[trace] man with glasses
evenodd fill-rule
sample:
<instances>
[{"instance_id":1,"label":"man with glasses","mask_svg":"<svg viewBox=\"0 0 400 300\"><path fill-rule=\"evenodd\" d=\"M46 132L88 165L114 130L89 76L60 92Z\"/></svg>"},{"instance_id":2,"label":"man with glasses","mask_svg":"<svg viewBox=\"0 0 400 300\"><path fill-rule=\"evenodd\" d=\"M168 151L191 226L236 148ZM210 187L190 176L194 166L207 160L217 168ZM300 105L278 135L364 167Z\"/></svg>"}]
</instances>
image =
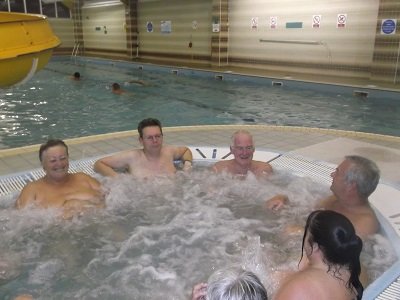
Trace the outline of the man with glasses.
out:
<instances>
[{"instance_id":1,"label":"man with glasses","mask_svg":"<svg viewBox=\"0 0 400 300\"><path fill-rule=\"evenodd\" d=\"M244 130L238 130L232 135L231 142L230 150L234 157L234 158L230 160L220 161L213 166L213 170L218 173L225 172L239 177L246 176L249 172L254 174L258 178L262 177L266 177L272 173L272 169L271 165L266 162L259 161L253 160L253 156L255 148L252 136L248 131Z\"/></svg>"},{"instance_id":2,"label":"man with glasses","mask_svg":"<svg viewBox=\"0 0 400 300\"><path fill-rule=\"evenodd\" d=\"M124 151L98 160L94 163L94 170L99 173L105 176L115 176L119 173L115 170L127 170L130 174L140 178L153 177L159 175L173 175L176 171L174 160L181 160L183 163L183 171L190 170L192 163L192 154L189 148L184 146L178 147L163 144L163 136L161 124L158 119L148 118L141 121L138 125L139 141L143 148Z\"/></svg>"}]
</instances>

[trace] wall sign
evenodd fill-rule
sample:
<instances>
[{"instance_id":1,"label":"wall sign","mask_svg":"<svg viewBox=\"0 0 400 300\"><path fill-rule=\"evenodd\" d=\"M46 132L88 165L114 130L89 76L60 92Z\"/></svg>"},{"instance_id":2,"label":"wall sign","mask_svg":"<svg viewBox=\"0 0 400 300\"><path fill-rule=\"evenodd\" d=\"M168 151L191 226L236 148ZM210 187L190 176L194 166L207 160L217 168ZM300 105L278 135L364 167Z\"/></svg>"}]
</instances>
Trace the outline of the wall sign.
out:
<instances>
[{"instance_id":1,"label":"wall sign","mask_svg":"<svg viewBox=\"0 0 400 300\"><path fill-rule=\"evenodd\" d=\"M337 17L337 28L344 28L346 27L347 19L347 14L338 14Z\"/></svg>"},{"instance_id":2,"label":"wall sign","mask_svg":"<svg viewBox=\"0 0 400 300\"><path fill-rule=\"evenodd\" d=\"M171 21L161 21L161 33L163 34L167 34L171 33L172 30Z\"/></svg>"},{"instance_id":3,"label":"wall sign","mask_svg":"<svg viewBox=\"0 0 400 300\"><path fill-rule=\"evenodd\" d=\"M320 15L313 15L312 20L312 28L320 28L321 24L321 20L322 16Z\"/></svg>"},{"instance_id":4,"label":"wall sign","mask_svg":"<svg viewBox=\"0 0 400 300\"><path fill-rule=\"evenodd\" d=\"M219 31L220 33L220 24L218 23L213 23L212 26L212 32L218 33Z\"/></svg>"},{"instance_id":5,"label":"wall sign","mask_svg":"<svg viewBox=\"0 0 400 300\"><path fill-rule=\"evenodd\" d=\"M384 19L382 20L381 29L381 34L390 35L391 35L395 34L396 30L396 26L397 20L395 19Z\"/></svg>"},{"instance_id":6,"label":"wall sign","mask_svg":"<svg viewBox=\"0 0 400 300\"><path fill-rule=\"evenodd\" d=\"M286 24L286 28L288 29L303 28L303 22L287 22Z\"/></svg>"},{"instance_id":7,"label":"wall sign","mask_svg":"<svg viewBox=\"0 0 400 300\"><path fill-rule=\"evenodd\" d=\"M253 17L251 20L251 29L253 30L257 30L258 26L258 17Z\"/></svg>"},{"instance_id":8,"label":"wall sign","mask_svg":"<svg viewBox=\"0 0 400 300\"><path fill-rule=\"evenodd\" d=\"M153 24L150 20L150 22L147 22L146 27L147 32L153 32Z\"/></svg>"},{"instance_id":9,"label":"wall sign","mask_svg":"<svg viewBox=\"0 0 400 300\"><path fill-rule=\"evenodd\" d=\"M276 16L271 16L270 19L270 28L272 29L276 29L278 25L278 17Z\"/></svg>"}]
</instances>

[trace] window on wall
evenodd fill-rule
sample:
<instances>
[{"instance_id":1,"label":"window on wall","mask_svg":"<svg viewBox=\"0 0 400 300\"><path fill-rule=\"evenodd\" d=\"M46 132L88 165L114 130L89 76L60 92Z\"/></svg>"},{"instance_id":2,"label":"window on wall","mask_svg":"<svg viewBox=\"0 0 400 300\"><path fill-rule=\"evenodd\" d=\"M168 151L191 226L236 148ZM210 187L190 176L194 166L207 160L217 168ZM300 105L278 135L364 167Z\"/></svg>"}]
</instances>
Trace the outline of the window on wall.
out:
<instances>
[{"instance_id":1,"label":"window on wall","mask_svg":"<svg viewBox=\"0 0 400 300\"><path fill-rule=\"evenodd\" d=\"M0 11L9 11L8 6L8 1L6 0L0 0Z\"/></svg>"},{"instance_id":2,"label":"window on wall","mask_svg":"<svg viewBox=\"0 0 400 300\"><path fill-rule=\"evenodd\" d=\"M56 3L54 2L52 3L42 3L42 14L43 14L50 18L55 18L56 16Z\"/></svg>"},{"instance_id":3,"label":"window on wall","mask_svg":"<svg viewBox=\"0 0 400 300\"><path fill-rule=\"evenodd\" d=\"M61 0L0 0L0 11L5 11L16 12L37 14L41 14L45 15L50 18L70 18L70 11L68 7L63 4Z\"/></svg>"},{"instance_id":4,"label":"window on wall","mask_svg":"<svg viewBox=\"0 0 400 300\"><path fill-rule=\"evenodd\" d=\"M26 4L27 12L29 13L36 14L40 14L40 0L26 0Z\"/></svg>"},{"instance_id":5,"label":"window on wall","mask_svg":"<svg viewBox=\"0 0 400 300\"><path fill-rule=\"evenodd\" d=\"M60 18L70 18L70 11L68 7L66 6L61 2L57 2L56 4L57 8L57 17Z\"/></svg>"},{"instance_id":6,"label":"window on wall","mask_svg":"<svg viewBox=\"0 0 400 300\"><path fill-rule=\"evenodd\" d=\"M24 13L25 11L24 1L22 0L9 0L10 6L10 11L13 12L20 12Z\"/></svg>"}]
</instances>

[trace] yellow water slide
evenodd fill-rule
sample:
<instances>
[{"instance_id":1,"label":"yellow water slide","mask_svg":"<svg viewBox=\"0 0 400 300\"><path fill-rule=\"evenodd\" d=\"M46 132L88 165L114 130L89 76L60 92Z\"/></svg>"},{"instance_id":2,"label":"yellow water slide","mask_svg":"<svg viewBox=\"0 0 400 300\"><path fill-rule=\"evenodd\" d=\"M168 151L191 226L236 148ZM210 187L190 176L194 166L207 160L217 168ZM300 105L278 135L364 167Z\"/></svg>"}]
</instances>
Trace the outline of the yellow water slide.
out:
<instances>
[{"instance_id":1,"label":"yellow water slide","mask_svg":"<svg viewBox=\"0 0 400 300\"><path fill-rule=\"evenodd\" d=\"M0 12L0 88L9 86L14 84L26 82L39 70L45 66L51 57L53 49L59 45L60 41L54 34L45 16L28 14L16 13Z\"/></svg>"}]
</instances>

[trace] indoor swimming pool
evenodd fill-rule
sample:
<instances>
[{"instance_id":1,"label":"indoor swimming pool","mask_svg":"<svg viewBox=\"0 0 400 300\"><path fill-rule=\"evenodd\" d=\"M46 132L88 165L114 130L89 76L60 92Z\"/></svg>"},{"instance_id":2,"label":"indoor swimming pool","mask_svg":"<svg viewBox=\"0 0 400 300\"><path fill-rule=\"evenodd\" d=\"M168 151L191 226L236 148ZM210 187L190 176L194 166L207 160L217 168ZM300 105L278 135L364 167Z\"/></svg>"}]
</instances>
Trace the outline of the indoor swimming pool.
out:
<instances>
[{"instance_id":1,"label":"indoor swimming pool","mask_svg":"<svg viewBox=\"0 0 400 300\"><path fill-rule=\"evenodd\" d=\"M159 118L165 126L241 124L261 124L298 126L348 130L398 136L400 125L400 108L399 93L368 88L358 88L247 76L238 76L228 72L218 73L182 68L170 68L152 65L84 58L71 61L70 58L56 57L30 81L23 85L0 91L0 115L2 126L0 133L0 149L10 148L41 143L49 137L65 139L134 129L141 119L150 116ZM112 94L110 87L113 82L118 82L127 93L121 95ZM80 81L71 80L71 76L77 70L82 76ZM145 86L128 82L131 80L144 80Z\"/></svg>"},{"instance_id":2,"label":"indoor swimming pool","mask_svg":"<svg viewBox=\"0 0 400 300\"><path fill-rule=\"evenodd\" d=\"M282 229L288 221L302 222L316 199L324 197L329 190L331 165L323 168L322 184L315 170L322 165L310 163L308 177L294 175L293 168L304 163L303 157L294 159L281 151L272 163L279 171L273 181L263 185L252 178L235 184L225 177L218 177L200 168L190 176L180 174L175 182L163 180L141 184L123 176L117 181L100 178L110 191L106 209L67 223L60 220L51 212L16 211L13 207L16 194L2 197L0 215L1 258L0 298L9 299L17 294L30 293L37 299L136 299L188 299L192 285L207 278L216 269L235 262L267 276L262 279L271 294L277 285L271 279L271 270L278 268L296 268L299 251L299 239L282 235ZM72 61L68 58L57 58L25 86L0 91L0 109L3 126L0 137L0 149L10 148L41 143L49 137L65 139L135 129L138 121L148 116L159 117L165 126L244 124L248 125L267 124L342 129L398 136L399 120L398 93L373 89L315 84L195 70L92 59ZM383 231L367 241L362 259L373 281L366 290L365 300L373 300L395 282L397 290L400 278L399 241L397 224L400 210L396 203L398 188L382 184L382 189L371 199L383 227ZM283 190L302 204L285 210L280 217L262 209L263 199ZM111 82L119 82L128 93L115 96L110 89ZM199 143L198 134L194 131L186 136L185 143ZM74 71L81 72L82 80L77 82L70 79ZM0 178L1 186L12 181L12 175ZM128 83L129 80L143 80L147 85ZM37 159L36 147L28 160ZM7 161L8 154L19 149L3 150ZM93 172L91 165L84 172ZM81 157L88 157L84 150Z\"/></svg>"}]
</instances>

